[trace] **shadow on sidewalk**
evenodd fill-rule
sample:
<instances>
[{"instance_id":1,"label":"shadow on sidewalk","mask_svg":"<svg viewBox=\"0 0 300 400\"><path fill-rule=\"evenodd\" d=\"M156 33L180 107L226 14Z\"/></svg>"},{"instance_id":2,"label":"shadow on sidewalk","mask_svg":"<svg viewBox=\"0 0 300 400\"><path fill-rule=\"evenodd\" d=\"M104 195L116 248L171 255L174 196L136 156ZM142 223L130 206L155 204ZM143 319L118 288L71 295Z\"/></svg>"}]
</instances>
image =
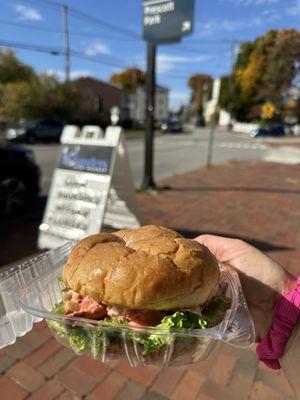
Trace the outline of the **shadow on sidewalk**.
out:
<instances>
[{"instance_id":1,"label":"shadow on sidewalk","mask_svg":"<svg viewBox=\"0 0 300 400\"><path fill-rule=\"evenodd\" d=\"M198 187L172 187L171 189L172 191L185 192L241 192L250 192L271 193L294 194L300 194L300 190L281 189L273 188L266 188L260 187L262 188L254 187L222 187L204 186L200 186Z\"/></svg>"},{"instance_id":2,"label":"shadow on sidewalk","mask_svg":"<svg viewBox=\"0 0 300 400\"><path fill-rule=\"evenodd\" d=\"M267 242L241 236L236 236L229 233L219 232L206 231L204 232L198 231L180 230L176 230L185 237L191 239L203 234L208 234L220 236L224 236L230 238L239 239L244 241L264 252L275 251L291 251L296 250L292 247L282 246L277 246ZM173 230L175 228L169 227Z\"/></svg>"},{"instance_id":3,"label":"shadow on sidewalk","mask_svg":"<svg viewBox=\"0 0 300 400\"><path fill-rule=\"evenodd\" d=\"M0 241L1 245L0 260L0 268L16 261L33 255L38 252L37 246L38 228L42 219L44 210L46 203L46 197L39 197L31 206L30 208L23 212L23 214L17 217L9 219L0 223Z\"/></svg>"}]
</instances>

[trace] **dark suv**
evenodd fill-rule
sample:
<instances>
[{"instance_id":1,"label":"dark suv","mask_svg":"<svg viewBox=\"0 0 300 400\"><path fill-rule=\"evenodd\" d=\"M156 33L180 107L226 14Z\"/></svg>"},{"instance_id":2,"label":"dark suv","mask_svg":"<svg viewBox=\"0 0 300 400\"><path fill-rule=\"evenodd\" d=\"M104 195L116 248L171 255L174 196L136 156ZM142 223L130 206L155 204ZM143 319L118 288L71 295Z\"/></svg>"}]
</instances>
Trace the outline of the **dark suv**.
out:
<instances>
[{"instance_id":1,"label":"dark suv","mask_svg":"<svg viewBox=\"0 0 300 400\"><path fill-rule=\"evenodd\" d=\"M10 128L6 130L6 139L9 141L24 141L28 143L32 143L38 141L59 141L64 125L62 122L54 120L48 119L44 119L42 120L32 120L26 121L14 128Z\"/></svg>"},{"instance_id":2,"label":"dark suv","mask_svg":"<svg viewBox=\"0 0 300 400\"><path fill-rule=\"evenodd\" d=\"M270 136L277 137L281 137L285 136L285 130L283 125L281 124L270 124L263 127L255 128L257 129L252 130L249 134L251 138L261 137Z\"/></svg>"},{"instance_id":3,"label":"dark suv","mask_svg":"<svg viewBox=\"0 0 300 400\"><path fill-rule=\"evenodd\" d=\"M161 127L161 131L164 133L179 133L183 132L183 128L181 123L180 120L176 119L169 119L162 123Z\"/></svg>"},{"instance_id":4,"label":"dark suv","mask_svg":"<svg viewBox=\"0 0 300 400\"><path fill-rule=\"evenodd\" d=\"M0 221L9 217L14 216L21 213L27 205L38 196L39 192L40 169L34 161L32 152L24 148L6 144L8 145L0 145Z\"/></svg>"}]
</instances>

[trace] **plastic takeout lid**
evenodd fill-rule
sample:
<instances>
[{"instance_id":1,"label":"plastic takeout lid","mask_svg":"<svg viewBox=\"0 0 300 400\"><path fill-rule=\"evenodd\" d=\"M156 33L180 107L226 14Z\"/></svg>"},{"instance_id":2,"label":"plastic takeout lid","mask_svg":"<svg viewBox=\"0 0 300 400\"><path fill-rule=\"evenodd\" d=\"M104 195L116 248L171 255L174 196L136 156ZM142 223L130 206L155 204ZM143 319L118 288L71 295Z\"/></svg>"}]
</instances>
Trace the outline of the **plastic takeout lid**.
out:
<instances>
[{"instance_id":1,"label":"plastic takeout lid","mask_svg":"<svg viewBox=\"0 0 300 400\"><path fill-rule=\"evenodd\" d=\"M60 264L63 265L73 245L73 242L68 242L58 249L48 251L40 255L10 269L0 274L0 349L15 342L17 337L23 336L31 330L34 323L39 322L44 318L28 313L20 307L16 294L16 290L27 286L52 270L54 265Z\"/></svg>"},{"instance_id":2,"label":"plastic takeout lid","mask_svg":"<svg viewBox=\"0 0 300 400\"><path fill-rule=\"evenodd\" d=\"M34 323L44 319L58 321L63 317L51 312L53 306L61 300L61 292L57 278L61 273L62 268L66 261L74 243L69 242L56 249L51 250L12 269L0 274L0 348L4 347L15 342L16 338L24 335L32 329ZM254 343L254 330L252 320L245 300L237 273L231 269L221 265L221 278L227 284L231 299L231 306L222 322L217 326L209 329L195 330L187 334L220 340L239 347L247 347ZM88 322L84 319L75 318L73 322L82 326ZM90 321L90 326L96 321Z\"/></svg>"}]
</instances>

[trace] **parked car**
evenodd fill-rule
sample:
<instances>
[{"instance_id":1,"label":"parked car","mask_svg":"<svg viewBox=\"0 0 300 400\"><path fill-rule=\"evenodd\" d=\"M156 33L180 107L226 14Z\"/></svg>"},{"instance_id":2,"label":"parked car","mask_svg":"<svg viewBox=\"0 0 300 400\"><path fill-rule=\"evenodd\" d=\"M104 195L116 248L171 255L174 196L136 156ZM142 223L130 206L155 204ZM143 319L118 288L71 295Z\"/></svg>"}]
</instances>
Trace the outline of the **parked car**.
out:
<instances>
[{"instance_id":1,"label":"parked car","mask_svg":"<svg viewBox=\"0 0 300 400\"><path fill-rule=\"evenodd\" d=\"M274 137L280 137L285 136L285 130L283 126L284 125L268 125L264 127L260 127L251 131L249 134L251 138L262 137L267 137L265 136Z\"/></svg>"},{"instance_id":2,"label":"parked car","mask_svg":"<svg viewBox=\"0 0 300 400\"><path fill-rule=\"evenodd\" d=\"M167 132L174 133L179 133L183 131L183 128L181 122L177 119L171 119L162 123L161 127L161 131L164 133L169 133Z\"/></svg>"},{"instance_id":3,"label":"parked car","mask_svg":"<svg viewBox=\"0 0 300 400\"><path fill-rule=\"evenodd\" d=\"M7 129L6 132L6 139L9 141L24 141L30 143L38 141L59 141L64 125L62 122L54 120L48 119L44 119L42 120L32 120L26 121L22 123L16 127Z\"/></svg>"},{"instance_id":4,"label":"parked car","mask_svg":"<svg viewBox=\"0 0 300 400\"><path fill-rule=\"evenodd\" d=\"M39 194L39 190L40 170L33 158L33 153L26 149L13 145L8 144L4 145L0 145L0 219L2 220L8 217L16 215L23 211Z\"/></svg>"}]
</instances>

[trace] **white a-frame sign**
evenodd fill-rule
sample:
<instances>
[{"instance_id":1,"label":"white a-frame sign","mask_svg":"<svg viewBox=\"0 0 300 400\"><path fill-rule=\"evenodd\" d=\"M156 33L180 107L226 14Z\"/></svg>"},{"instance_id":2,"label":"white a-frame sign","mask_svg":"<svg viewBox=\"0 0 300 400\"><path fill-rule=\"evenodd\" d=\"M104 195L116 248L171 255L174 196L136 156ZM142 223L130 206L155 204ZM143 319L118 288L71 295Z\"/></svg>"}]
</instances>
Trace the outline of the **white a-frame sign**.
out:
<instances>
[{"instance_id":1,"label":"white a-frame sign","mask_svg":"<svg viewBox=\"0 0 300 400\"><path fill-rule=\"evenodd\" d=\"M67 240L72 240L76 241L88 235L100 232L104 224L118 229L140 227L141 219L127 153L123 136L122 128L118 126L109 126L104 133L100 127L94 126L86 126L80 130L77 126L69 125L64 128L61 139L62 147L59 164L54 173L44 217L39 229L38 247L41 249L57 247Z\"/></svg>"}]
</instances>

